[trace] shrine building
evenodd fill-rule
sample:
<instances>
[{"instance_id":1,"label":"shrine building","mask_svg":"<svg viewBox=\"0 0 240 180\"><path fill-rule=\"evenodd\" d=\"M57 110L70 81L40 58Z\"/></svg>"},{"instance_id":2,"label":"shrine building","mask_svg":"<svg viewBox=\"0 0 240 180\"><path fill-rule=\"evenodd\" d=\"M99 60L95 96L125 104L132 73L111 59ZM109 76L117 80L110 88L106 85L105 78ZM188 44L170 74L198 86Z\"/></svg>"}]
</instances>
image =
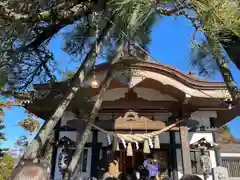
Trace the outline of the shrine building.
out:
<instances>
[{"instance_id":1,"label":"shrine building","mask_svg":"<svg viewBox=\"0 0 240 180\"><path fill-rule=\"evenodd\" d=\"M107 162L116 157L118 157L120 164L120 170L123 171L127 168L132 168L137 167L142 164L145 156L143 151L144 147L144 141L137 143L139 144L131 143L132 155L127 154L128 142L126 143L119 141L118 149L113 150L114 138L108 136L102 129L108 132L113 132L122 136L127 135L155 133L183 119L186 120L175 125L169 129L156 135L158 139L159 144L149 145L150 151L158 154L162 175L167 175L173 179L180 179L182 175L192 173L203 177L203 168L200 161L201 157L201 151L197 148L192 148L199 140L204 139L210 144L212 148L206 150L210 160L209 165L210 169L219 165L220 152L217 146L218 142L217 128L222 126L233 119L238 115L226 100L230 97L224 82L210 82L199 79L192 74L183 72L163 64L145 61L136 61L136 63L129 65L128 69L115 71L114 78L104 96L102 105L95 122L81 158L81 177L86 179L90 177L99 178L107 168ZM55 130L55 140L57 141L65 136L76 142L80 139L85 127L86 120L81 119L83 113L91 111L89 104L94 103L96 97L99 92L99 88L91 88L92 77L83 82L83 86L65 112ZM39 95L24 106L28 111L45 120L48 119L57 107L68 87L68 80L51 84L38 84L34 85L35 93ZM61 173L58 167L58 157L62 149L55 147L52 154L53 160L51 175L53 179L57 180L61 179ZM107 64L100 64L95 67L96 80L100 83L104 78L109 65ZM212 180L212 175L208 174L207 179ZM122 57L130 60L135 57Z\"/></svg>"}]
</instances>

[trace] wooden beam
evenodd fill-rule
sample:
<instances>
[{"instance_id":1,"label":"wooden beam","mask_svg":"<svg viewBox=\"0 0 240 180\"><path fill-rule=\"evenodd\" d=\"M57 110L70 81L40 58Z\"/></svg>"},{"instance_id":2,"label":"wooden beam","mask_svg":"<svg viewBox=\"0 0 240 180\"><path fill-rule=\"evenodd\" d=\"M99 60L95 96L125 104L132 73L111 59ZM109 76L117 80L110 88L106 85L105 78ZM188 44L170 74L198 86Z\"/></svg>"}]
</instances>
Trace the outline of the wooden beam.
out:
<instances>
[{"instance_id":1,"label":"wooden beam","mask_svg":"<svg viewBox=\"0 0 240 180\"><path fill-rule=\"evenodd\" d=\"M161 129L162 129L166 127L165 123L161 121L154 121L148 118L143 116L139 117L137 112L132 111L127 111L123 117L121 116L116 119L114 125L115 123L114 127L116 130L119 129L124 129L129 130L129 126L132 130L134 130L150 129L155 130L156 128Z\"/></svg>"},{"instance_id":2,"label":"wooden beam","mask_svg":"<svg viewBox=\"0 0 240 180\"><path fill-rule=\"evenodd\" d=\"M178 179L177 163L177 153L176 148L170 148L169 156L170 160L169 163L170 161L171 167L171 175L172 173L171 177L174 179ZM168 133L170 134L170 144L176 144L175 133L176 132L172 132Z\"/></svg>"},{"instance_id":3,"label":"wooden beam","mask_svg":"<svg viewBox=\"0 0 240 180\"><path fill-rule=\"evenodd\" d=\"M101 109L123 109L127 110L132 109L130 110L143 109L150 109L154 110L159 109L165 110L164 109L170 110L180 108L180 104L178 102L170 101L104 101L101 107Z\"/></svg>"},{"instance_id":4,"label":"wooden beam","mask_svg":"<svg viewBox=\"0 0 240 180\"><path fill-rule=\"evenodd\" d=\"M96 121L94 124L100 127L105 130L111 131L115 131L116 130L115 127L115 121L107 120L103 121ZM148 130L151 131L159 130L163 127L154 126L156 127L150 126L148 126ZM135 126L134 131L144 131L147 129L144 127L136 127ZM128 128L118 129L118 131L129 131L130 127L130 125ZM173 127L173 128L168 131L179 131L179 127Z\"/></svg>"},{"instance_id":5,"label":"wooden beam","mask_svg":"<svg viewBox=\"0 0 240 180\"><path fill-rule=\"evenodd\" d=\"M190 151L188 135L188 128L184 126L180 126L180 132L181 146L182 158L183 174L192 174L191 161L190 155Z\"/></svg>"}]
</instances>

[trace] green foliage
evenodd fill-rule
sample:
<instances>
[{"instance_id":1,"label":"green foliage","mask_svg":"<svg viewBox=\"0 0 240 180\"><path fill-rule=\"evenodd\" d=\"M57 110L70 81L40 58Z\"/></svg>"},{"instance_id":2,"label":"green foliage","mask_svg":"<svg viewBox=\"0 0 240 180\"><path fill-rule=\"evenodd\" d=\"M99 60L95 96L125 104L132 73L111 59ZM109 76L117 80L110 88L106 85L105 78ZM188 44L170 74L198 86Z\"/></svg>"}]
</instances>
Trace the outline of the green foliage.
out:
<instances>
[{"instance_id":1,"label":"green foliage","mask_svg":"<svg viewBox=\"0 0 240 180\"><path fill-rule=\"evenodd\" d=\"M128 44L137 43L145 49L151 40L150 38L152 26L156 23L156 17L174 15L180 16L184 15L189 18L196 28L201 29L215 41L211 44L217 44L221 40L227 40L229 34L233 33L239 36L240 32L239 11L236 3L231 0L194 0L181 2L169 0L152 1L136 0L109 0L100 5L97 17L92 21L91 8L92 1L87 2L71 1L50 1L46 5L45 1L24 0L16 1L6 0L0 3L2 10L0 13L0 24L1 28L0 45L0 70L0 87L7 83L6 89L13 91L20 91L31 88L32 83L44 83L55 80L55 73L54 69L57 65L52 53L46 48L49 42L60 30L69 25L73 30L65 34L66 41L64 50L71 55L75 55L76 62L80 62L92 46L95 38L96 25L98 24L100 32L110 17L110 14L116 14L116 27L113 34L108 42L104 42L104 47L100 55L107 60L116 50L116 43L122 36L121 31L125 32L130 38ZM128 27L128 23L132 16L136 16L136 21L132 27ZM192 16L195 12L198 17ZM82 8L78 7L85 7L86 11ZM214 52L214 57L218 54ZM134 36L131 35L134 31Z\"/></svg>"},{"instance_id":2,"label":"green foliage","mask_svg":"<svg viewBox=\"0 0 240 180\"><path fill-rule=\"evenodd\" d=\"M192 0L190 1L194 8L201 23L203 29L209 37L217 37L222 39L220 40L229 40L228 37L229 34L237 34L235 35L240 36L240 14L239 10L238 5L237 3L231 0ZM223 36L219 36L221 33Z\"/></svg>"},{"instance_id":3,"label":"green foliage","mask_svg":"<svg viewBox=\"0 0 240 180\"><path fill-rule=\"evenodd\" d=\"M115 1L113 0L108 3L113 7L115 13L117 13L121 20L127 24L130 20L133 17L131 16L136 16L135 26L134 29L136 29L140 27L141 23L145 21L152 12L152 1L136 0L127 0ZM127 28L131 28L133 31L132 27L128 27L128 24L127 27ZM137 8L137 16L135 13Z\"/></svg>"},{"instance_id":4,"label":"green foliage","mask_svg":"<svg viewBox=\"0 0 240 180\"><path fill-rule=\"evenodd\" d=\"M4 85L4 76L0 71L0 91L1 91Z\"/></svg>"},{"instance_id":5,"label":"green foliage","mask_svg":"<svg viewBox=\"0 0 240 180\"><path fill-rule=\"evenodd\" d=\"M68 71L67 76L68 79L73 77L75 73L73 72L69 72Z\"/></svg>"},{"instance_id":6,"label":"green foliage","mask_svg":"<svg viewBox=\"0 0 240 180\"><path fill-rule=\"evenodd\" d=\"M223 51L223 47L219 44L222 43L232 41L232 35L240 37L240 14L239 9L237 3L231 0L210 0L212 1L204 0L192 0L190 1L193 6L193 8L196 13L197 17L194 22L200 24L202 29L206 35L207 41L203 40L200 44L195 45L191 53L191 59L193 66L198 68L201 75L207 75L212 74L220 69L219 64L215 63L220 59L224 59L225 63L227 63L227 57ZM231 75L229 73L229 78Z\"/></svg>"},{"instance_id":7,"label":"green foliage","mask_svg":"<svg viewBox=\"0 0 240 180\"><path fill-rule=\"evenodd\" d=\"M4 121L3 117L5 113L4 111L5 103L0 102L0 130L2 130L6 127L3 125ZM7 140L5 134L5 133L0 132L0 145L2 141L6 141Z\"/></svg>"},{"instance_id":8,"label":"green foliage","mask_svg":"<svg viewBox=\"0 0 240 180\"><path fill-rule=\"evenodd\" d=\"M0 180L6 180L10 175L13 169L14 164L14 160L10 155L6 154L5 153L4 158L3 156L0 160Z\"/></svg>"},{"instance_id":9,"label":"green foliage","mask_svg":"<svg viewBox=\"0 0 240 180\"><path fill-rule=\"evenodd\" d=\"M228 125L224 125L226 126L223 126L223 129L228 132L230 133L230 129Z\"/></svg>"},{"instance_id":10,"label":"green foliage","mask_svg":"<svg viewBox=\"0 0 240 180\"><path fill-rule=\"evenodd\" d=\"M69 54L74 56L76 62L81 63L81 61L94 44L96 27L99 26L99 34L110 18L116 24L114 31L109 39L104 42L104 46L98 57L107 61L107 60L115 54L117 45L123 36L121 30L128 36L126 46L126 48L133 47L138 50L135 54L141 58L146 55L134 45L137 44L147 50L147 46L151 40L150 36L153 25L156 24L158 17L169 16L173 15L178 16L184 16L189 19L197 31L203 31L207 37L207 46L203 43L196 48L201 52L193 51L192 64L197 67L201 75L212 75L216 70L216 63L212 61L225 58L219 43L224 41L230 41L229 36L233 34L240 37L240 15L238 5L236 1L228 0L197 0L183 1L161 0L157 1L133 0L108 0L98 6L98 16L93 18L92 13L92 1L50 1L46 4L33 0L21 0L17 2L10 0L6 0L0 3L1 12L0 13L1 39L0 48L0 89L5 83L7 90L13 91L22 91L31 88L33 83L41 83L52 82L56 80L55 75L56 62L52 54L47 47L51 39L57 35L60 30L70 25L70 31L64 34L65 41L64 50ZM129 21L134 15L137 21L129 27ZM223 80L232 78L230 72L227 72L225 67L225 77L227 73L230 77ZM114 19L111 18L111 14L115 14Z\"/></svg>"},{"instance_id":11,"label":"green foliage","mask_svg":"<svg viewBox=\"0 0 240 180\"><path fill-rule=\"evenodd\" d=\"M135 43L141 46L142 48L147 50L147 45L151 42L151 38L150 38L152 26L153 26L157 19L156 15L152 12L148 14L144 21L141 22L141 24L136 24L136 28L134 36L131 36L131 33L133 33L133 28L129 29L128 25L128 21L121 18L117 12L116 18L110 17L109 12L104 13L100 13L96 16L91 16L83 18L73 26L73 30L68 32L64 34L66 39L64 49L68 54L73 55L78 61L84 57L87 51L94 45L95 41L96 32L96 28L98 28L98 35L100 34L103 28L110 19L110 24L116 25L111 35L107 40L103 42L104 46L99 54L100 58L107 61L116 53L116 48L118 45L120 39L123 38L127 39L128 43L132 45ZM127 37L122 33L126 33ZM142 52L139 53L143 54Z\"/></svg>"},{"instance_id":12,"label":"green foliage","mask_svg":"<svg viewBox=\"0 0 240 180\"><path fill-rule=\"evenodd\" d=\"M219 69L216 63L216 60L213 55L211 51L207 41L203 41L202 43L197 44L193 44L193 46L190 52L190 57L189 59L191 64L193 68L197 69L200 76L207 77L211 77L216 74L215 73L219 71Z\"/></svg>"}]
</instances>

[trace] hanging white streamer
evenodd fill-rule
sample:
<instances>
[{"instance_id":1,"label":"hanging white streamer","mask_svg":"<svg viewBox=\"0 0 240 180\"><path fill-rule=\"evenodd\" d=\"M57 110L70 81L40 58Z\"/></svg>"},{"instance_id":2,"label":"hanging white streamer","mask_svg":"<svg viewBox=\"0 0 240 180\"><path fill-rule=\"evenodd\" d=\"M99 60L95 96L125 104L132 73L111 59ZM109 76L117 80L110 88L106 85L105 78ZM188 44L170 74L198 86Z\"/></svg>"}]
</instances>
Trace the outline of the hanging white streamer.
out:
<instances>
[{"instance_id":1,"label":"hanging white streamer","mask_svg":"<svg viewBox=\"0 0 240 180\"><path fill-rule=\"evenodd\" d=\"M111 143L111 136L109 134L107 135L108 145L111 145L112 141Z\"/></svg>"},{"instance_id":2,"label":"hanging white streamer","mask_svg":"<svg viewBox=\"0 0 240 180\"><path fill-rule=\"evenodd\" d=\"M136 149L138 150L139 149L139 145L137 141L135 141Z\"/></svg>"},{"instance_id":3,"label":"hanging white streamer","mask_svg":"<svg viewBox=\"0 0 240 180\"><path fill-rule=\"evenodd\" d=\"M153 148L153 142L151 138L148 138L148 140L150 148Z\"/></svg>"},{"instance_id":4,"label":"hanging white streamer","mask_svg":"<svg viewBox=\"0 0 240 180\"><path fill-rule=\"evenodd\" d=\"M124 147L125 150L127 148L126 141L123 139L121 139L122 143Z\"/></svg>"}]
</instances>

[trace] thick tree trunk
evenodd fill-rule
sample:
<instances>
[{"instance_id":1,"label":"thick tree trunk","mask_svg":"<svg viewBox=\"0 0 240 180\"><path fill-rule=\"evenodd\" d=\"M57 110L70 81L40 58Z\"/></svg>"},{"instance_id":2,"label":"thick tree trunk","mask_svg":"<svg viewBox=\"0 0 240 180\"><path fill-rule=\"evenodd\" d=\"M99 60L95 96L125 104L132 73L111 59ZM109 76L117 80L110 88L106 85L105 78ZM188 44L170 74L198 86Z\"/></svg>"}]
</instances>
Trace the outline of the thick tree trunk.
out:
<instances>
[{"instance_id":1,"label":"thick tree trunk","mask_svg":"<svg viewBox=\"0 0 240 180\"><path fill-rule=\"evenodd\" d=\"M89 120L81 137L81 139L77 144L76 149L69 166L69 173L71 174L76 166L80 158L82 152L84 148L86 142L88 138L91 131L92 125L94 122L100 108L102 103L103 97L111 82L112 78L112 70L110 69L107 74L103 84L102 85L101 89L97 97L97 99L91 112ZM68 179L68 177L65 177L69 174L67 173L66 172L64 179Z\"/></svg>"},{"instance_id":2,"label":"thick tree trunk","mask_svg":"<svg viewBox=\"0 0 240 180\"><path fill-rule=\"evenodd\" d=\"M226 85L229 92L234 103L236 104L240 103L237 101L240 101L240 92L237 86L236 82L233 77L230 69L229 68L227 61L223 59L223 55L222 57L221 52L222 46L221 48L220 44L215 44L214 39L211 38L206 35L209 45L212 50L212 52L218 66L220 72ZM219 53L218 50L215 49L219 49Z\"/></svg>"},{"instance_id":3,"label":"thick tree trunk","mask_svg":"<svg viewBox=\"0 0 240 180\"><path fill-rule=\"evenodd\" d=\"M42 153L41 154L40 158L49 161L47 162L51 165L52 158L52 154L54 146L53 144L55 131L53 131L50 135L48 139L45 144L41 150Z\"/></svg>"},{"instance_id":4,"label":"thick tree trunk","mask_svg":"<svg viewBox=\"0 0 240 180\"><path fill-rule=\"evenodd\" d=\"M88 122L86 126L82 136L81 135L81 139L77 144L77 146L75 152L69 165L68 171L71 176L75 171L75 170L80 158L86 142L91 131L92 125L94 122L102 103L103 97L111 82L113 74L111 67L110 67L104 80L99 93L96 101L94 105ZM119 59L123 50L124 45L124 41L122 40L118 47L116 56L111 60L111 64L115 64ZM76 177L70 177L73 179ZM76 172L74 175L75 175L78 173ZM64 179L66 178L67 180L66 176Z\"/></svg>"},{"instance_id":5,"label":"thick tree trunk","mask_svg":"<svg viewBox=\"0 0 240 180\"><path fill-rule=\"evenodd\" d=\"M215 59L218 66L220 72L222 76L233 101L235 104L239 104L240 106L240 92L232 75L231 71L228 66L228 64L222 57L222 48L220 45L220 43L218 44L215 43L219 41L215 39L213 39L217 37L213 37L205 32L205 36L207 40L210 47L212 53ZM186 16L192 23L195 23L195 21ZM195 11L197 16L198 16L196 9ZM183 14L184 16L184 13Z\"/></svg>"},{"instance_id":6,"label":"thick tree trunk","mask_svg":"<svg viewBox=\"0 0 240 180\"><path fill-rule=\"evenodd\" d=\"M240 92L233 77L230 69L229 68L228 64L224 59L220 58L216 58L216 62L219 68L221 74L223 78L225 83L234 103L238 103L236 102L240 101Z\"/></svg>"},{"instance_id":7,"label":"thick tree trunk","mask_svg":"<svg viewBox=\"0 0 240 180\"><path fill-rule=\"evenodd\" d=\"M89 72L93 67L95 63L95 58L97 55L95 51L95 46L93 46L89 53L87 55L85 59L82 63L69 85L69 89L66 94L63 100L61 101L56 110L52 116L45 125L43 125L38 133L34 139L30 144L27 149L24 155L25 160L26 159L33 159L37 157L37 154L40 148L44 145L50 134L53 130L56 125L71 101L75 96L80 87L75 87L75 85L83 82ZM113 27L112 23L108 22L97 40L97 44L99 48L101 48L104 40L109 37L110 33L110 32Z\"/></svg>"},{"instance_id":8,"label":"thick tree trunk","mask_svg":"<svg viewBox=\"0 0 240 180\"><path fill-rule=\"evenodd\" d=\"M104 83L101 88L100 92L94 105L92 111L90 115L89 121L86 126L85 131L84 131L81 139L77 144L76 149L68 168L68 175L72 176L71 179L74 179L76 174L79 172L76 172L75 174L75 170L79 161L80 158L86 142L91 131L92 125L94 122L102 103L103 96L106 91L108 88L112 79L112 69L109 69L109 70L105 78ZM129 27L129 33L130 31L132 37L135 32L136 28L135 24L136 24L137 17L139 9L139 6L137 6L130 19L128 29ZM120 58L123 51L125 41L124 40L120 40L120 43L118 44L117 53L115 57L110 61L111 65L113 65L119 61L119 57ZM64 179L66 178L67 179L65 176Z\"/></svg>"}]
</instances>

